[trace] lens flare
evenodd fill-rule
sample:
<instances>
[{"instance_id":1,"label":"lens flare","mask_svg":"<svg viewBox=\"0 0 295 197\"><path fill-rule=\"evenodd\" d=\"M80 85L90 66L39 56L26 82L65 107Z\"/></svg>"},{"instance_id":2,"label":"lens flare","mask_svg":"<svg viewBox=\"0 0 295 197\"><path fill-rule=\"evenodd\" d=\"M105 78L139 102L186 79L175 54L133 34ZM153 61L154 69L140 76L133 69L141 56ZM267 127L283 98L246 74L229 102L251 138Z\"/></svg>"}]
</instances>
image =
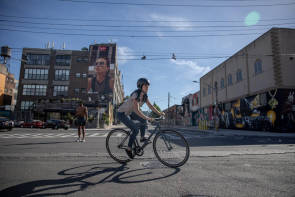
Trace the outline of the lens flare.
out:
<instances>
[{"instance_id":1,"label":"lens flare","mask_svg":"<svg viewBox=\"0 0 295 197\"><path fill-rule=\"evenodd\" d=\"M248 26L254 25L258 23L260 19L260 14L257 12L255 11L250 12L246 17L245 20L245 24Z\"/></svg>"}]
</instances>

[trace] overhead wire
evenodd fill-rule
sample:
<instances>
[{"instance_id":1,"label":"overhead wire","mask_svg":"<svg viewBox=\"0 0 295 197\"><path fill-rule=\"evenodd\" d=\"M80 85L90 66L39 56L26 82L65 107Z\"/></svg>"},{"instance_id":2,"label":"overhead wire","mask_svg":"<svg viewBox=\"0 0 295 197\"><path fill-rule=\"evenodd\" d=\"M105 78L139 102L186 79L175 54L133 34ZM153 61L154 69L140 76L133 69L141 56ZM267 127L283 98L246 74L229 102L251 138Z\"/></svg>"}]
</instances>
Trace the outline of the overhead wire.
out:
<instances>
[{"instance_id":1,"label":"overhead wire","mask_svg":"<svg viewBox=\"0 0 295 197\"><path fill-rule=\"evenodd\" d=\"M71 21L80 21L87 22L85 21L91 22L89 21L98 22L136 22L140 23L161 22L192 22L190 23L199 22L207 22L205 23L211 22L215 22L213 23L220 22L244 22L244 20L190 20L192 19L186 20L161 20L157 19L151 20L144 20L124 19L92 19L74 18L70 18L50 17L40 17L24 16L20 16L10 15L0 14L1 17L18 18L25 19L44 20L55 20L62 21L60 20ZM294 20L295 18L291 17L292 18L279 18L263 19L258 20L260 21L275 21L280 20ZM251 20L251 19L248 21L257 21L255 20Z\"/></svg>"},{"instance_id":2,"label":"overhead wire","mask_svg":"<svg viewBox=\"0 0 295 197\"><path fill-rule=\"evenodd\" d=\"M156 33L154 32L169 33L192 33L201 32L205 33L214 32L226 32L231 31L229 32L242 31L249 31L266 30L270 28L264 27L266 28L246 29L223 29L205 30L181 30L183 29L175 30L125 30L127 29L122 30L122 29L116 31L125 32L151 32ZM50 27L41 27L27 26L17 25L5 24L1 24L1 26L15 27L17 28L42 29L62 30L69 31L92 31L97 32L101 31L108 32L113 32L117 30L109 29L83 29L79 28L79 29L68 28Z\"/></svg>"},{"instance_id":3,"label":"overhead wire","mask_svg":"<svg viewBox=\"0 0 295 197\"><path fill-rule=\"evenodd\" d=\"M139 3L123 2L119 2L101 1L97 1L79 0L60 0L58 1L70 3L74 3L95 4L114 5L120 6L118 5L131 6L148 6L167 7L190 7L197 8L195 7L204 8L204 7L211 8L221 8L240 7L262 7L281 6L287 6L294 5L295 3L295 2L286 3L282 3L262 4L255 4L235 5L218 5L212 4L214 5L204 4L172 4L152 3Z\"/></svg>"},{"instance_id":4,"label":"overhead wire","mask_svg":"<svg viewBox=\"0 0 295 197\"><path fill-rule=\"evenodd\" d=\"M23 23L28 24L49 25L64 26L66 25L70 26L89 27L105 27L116 28L120 27L135 28L173 28L213 28L219 27L234 28L245 28L245 25L172 25L174 26L170 25L102 25L86 24L82 24L62 23L56 23L40 22L20 21L16 20L12 20L0 19L0 22L4 22ZM291 22L293 23L282 23L262 24L258 24L252 25L256 27L257 26L269 26L286 25L290 25L295 24L295 22Z\"/></svg>"},{"instance_id":5,"label":"overhead wire","mask_svg":"<svg viewBox=\"0 0 295 197\"><path fill-rule=\"evenodd\" d=\"M229 36L241 36L258 35L262 33L243 33L221 34L212 34L192 35L164 35L160 36L156 35L123 35L117 34L119 35L113 34L94 34L74 33L69 33L55 32L35 31L26 30L14 29L4 28L0 28L1 31L5 31L22 32L30 33L43 34L61 35L80 36L107 37L116 37L135 38L184 38L203 37L210 37Z\"/></svg>"}]
</instances>

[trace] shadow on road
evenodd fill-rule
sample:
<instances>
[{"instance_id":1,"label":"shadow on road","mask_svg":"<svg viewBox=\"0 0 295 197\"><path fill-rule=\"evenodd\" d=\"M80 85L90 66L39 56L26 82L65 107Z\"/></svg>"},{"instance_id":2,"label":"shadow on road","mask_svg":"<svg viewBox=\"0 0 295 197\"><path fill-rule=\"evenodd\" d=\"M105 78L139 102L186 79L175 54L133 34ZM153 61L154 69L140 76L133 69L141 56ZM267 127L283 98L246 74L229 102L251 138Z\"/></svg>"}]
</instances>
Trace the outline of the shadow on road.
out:
<instances>
[{"instance_id":1,"label":"shadow on road","mask_svg":"<svg viewBox=\"0 0 295 197\"><path fill-rule=\"evenodd\" d=\"M233 146L254 145L273 145L288 144L292 147L295 143L295 138L293 137L275 136L255 136L229 135L215 134L196 132L191 132L174 129L170 129L177 131L183 135L184 137L188 142L191 148L192 147L214 146ZM173 142L176 144L181 145L176 141Z\"/></svg>"},{"instance_id":2,"label":"shadow on road","mask_svg":"<svg viewBox=\"0 0 295 197\"><path fill-rule=\"evenodd\" d=\"M295 143L295 138L274 137L246 136L215 136L217 137L212 136L211 137L207 137L203 138L204 137L196 138L186 138L190 146L194 147L211 146L234 146L253 145L273 145L288 144L292 147Z\"/></svg>"},{"instance_id":3,"label":"shadow on road","mask_svg":"<svg viewBox=\"0 0 295 197\"><path fill-rule=\"evenodd\" d=\"M169 168L166 169L167 173L163 173L161 168L161 173L156 172L152 172L158 169L143 168L131 170L124 164L118 165L118 163L101 163L99 164L95 164L79 166L63 170L57 173L58 175L63 176L63 178L57 179L49 179L32 181L12 186L0 191L0 196L35 196L33 197L42 196L47 196L68 195L77 192L85 190L91 186L95 186L99 184L112 182L122 184L126 184L144 182L157 180L167 178L176 174L181 170L178 168L175 169ZM116 167L107 167L109 166L118 166Z\"/></svg>"}]
</instances>

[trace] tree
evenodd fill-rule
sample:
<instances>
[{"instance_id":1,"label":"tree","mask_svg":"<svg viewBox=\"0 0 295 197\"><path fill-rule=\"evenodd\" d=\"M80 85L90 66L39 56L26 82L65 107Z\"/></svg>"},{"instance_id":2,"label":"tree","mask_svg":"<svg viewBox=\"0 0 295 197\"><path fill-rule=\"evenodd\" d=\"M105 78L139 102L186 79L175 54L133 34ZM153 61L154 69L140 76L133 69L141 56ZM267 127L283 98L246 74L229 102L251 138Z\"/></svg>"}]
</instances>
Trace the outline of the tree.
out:
<instances>
[{"instance_id":1,"label":"tree","mask_svg":"<svg viewBox=\"0 0 295 197\"><path fill-rule=\"evenodd\" d=\"M88 48L86 47L84 47L80 50L84 51L88 51Z\"/></svg>"},{"instance_id":2,"label":"tree","mask_svg":"<svg viewBox=\"0 0 295 197\"><path fill-rule=\"evenodd\" d=\"M160 116L159 115L152 111L150 115L152 118L156 118ZM154 102L153 106L160 112L161 112L161 110L159 106Z\"/></svg>"}]
</instances>

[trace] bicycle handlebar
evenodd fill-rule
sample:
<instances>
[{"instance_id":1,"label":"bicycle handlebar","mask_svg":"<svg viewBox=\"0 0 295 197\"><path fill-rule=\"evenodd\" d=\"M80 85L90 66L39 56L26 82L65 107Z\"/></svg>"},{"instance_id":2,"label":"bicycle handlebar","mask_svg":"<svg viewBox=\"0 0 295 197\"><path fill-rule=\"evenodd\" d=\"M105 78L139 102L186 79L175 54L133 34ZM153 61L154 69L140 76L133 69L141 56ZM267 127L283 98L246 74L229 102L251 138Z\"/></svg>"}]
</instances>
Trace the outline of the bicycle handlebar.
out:
<instances>
[{"instance_id":1,"label":"bicycle handlebar","mask_svg":"<svg viewBox=\"0 0 295 197\"><path fill-rule=\"evenodd\" d=\"M158 118L153 119L156 121L166 120L165 119L165 118L166 117L162 116Z\"/></svg>"}]
</instances>

